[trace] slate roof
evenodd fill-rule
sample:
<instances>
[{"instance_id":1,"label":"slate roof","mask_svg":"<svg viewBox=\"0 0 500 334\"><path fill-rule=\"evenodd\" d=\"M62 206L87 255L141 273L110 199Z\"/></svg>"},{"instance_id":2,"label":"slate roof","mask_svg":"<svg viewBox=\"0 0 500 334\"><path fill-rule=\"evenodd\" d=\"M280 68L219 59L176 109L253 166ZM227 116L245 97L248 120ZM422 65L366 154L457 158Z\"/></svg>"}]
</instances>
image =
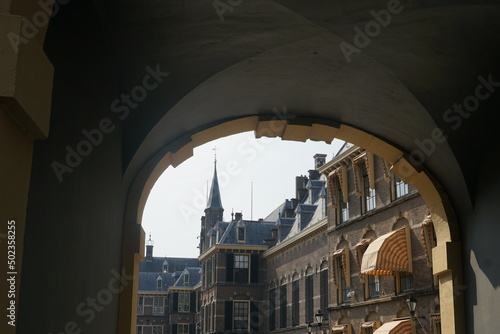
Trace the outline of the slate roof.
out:
<instances>
[{"instance_id":1,"label":"slate roof","mask_svg":"<svg viewBox=\"0 0 500 334\"><path fill-rule=\"evenodd\" d=\"M337 157L338 156L352 147L356 145L353 144L348 142L344 142L344 143L337 153L333 155L335 156L333 157Z\"/></svg>"},{"instance_id":2,"label":"slate roof","mask_svg":"<svg viewBox=\"0 0 500 334\"><path fill-rule=\"evenodd\" d=\"M260 246L265 245L265 239L271 239L272 235L272 230L276 229L275 222L263 221L252 221L246 220L238 221L233 220L229 224L220 239L219 244L234 245L242 244ZM246 232L246 239L244 243L238 242L237 237L237 233L238 223L240 227L241 226L245 226Z\"/></svg>"},{"instance_id":3,"label":"slate roof","mask_svg":"<svg viewBox=\"0 0 500 334\"><path fill-rule=\"evenodd\" d=\"M276 226L279 227L278 243L283 241L299 233L305 228L322 220L326 215L324 204L326 196L326 181L321 179L319 180L309 180L306 186L308 192L304 197L301 203L298 204L294 211L294 216L291 218L285 218L284 213L286 209L291 207L291 201L286 200L281 207L280 216L276 221Z\"/></svg>"},{"instance_id":4,"label":"slate roof","mask_svg":"<svg viewBox=\"0 0 500 334\"><path fill-rule=\"evenodd\" d=\"M216 163L215 161L214 166L214 173L212 181L212 183L207 204L207 208L223 208L221 198L220 191L217 174Z\"/></svg>"},{"instance_id":5,"label":"slate roof","mask_svg":"<svg viewBox=\"0 0 500 334\"><path fill-rule=\"evenodd\" d=\"M170 286L171 286L175 283L173 279L173 273L161 273L143 272L139 272L138 290L142 292L149 291L159 291L166 292ZM160 276L162 280L162 288L157 290L157 280Z\"/></svg>"},{"instance_id":6,"label":"slate roof","mask_svg":"<svg viewBox=\"0 0 500 334\"><path fill-rule=\"evenodd\" d=\"M173 287L189 287L191 288L195 286L200 282L202 269L201 267L186 267L177 280L173 285ZM189 281L186 285L184 277L187 273L189 276Z\"/></svg>"},{"instance_id":7,"label":"slate roof","mask_svg":"<svg viewBox=\"0 0 500 334\"><path fill-rule=\"evenodd\" d=\"M140 262L139 268L139 272L150 272L159 273L163 271L163 263L167 260L169 267L169 272L179 271L183 271L186 266L193 267L201 266L199 260L195 258L158 257L152 257L150 260L146 259Z\"/></svg>"}]
</instances>

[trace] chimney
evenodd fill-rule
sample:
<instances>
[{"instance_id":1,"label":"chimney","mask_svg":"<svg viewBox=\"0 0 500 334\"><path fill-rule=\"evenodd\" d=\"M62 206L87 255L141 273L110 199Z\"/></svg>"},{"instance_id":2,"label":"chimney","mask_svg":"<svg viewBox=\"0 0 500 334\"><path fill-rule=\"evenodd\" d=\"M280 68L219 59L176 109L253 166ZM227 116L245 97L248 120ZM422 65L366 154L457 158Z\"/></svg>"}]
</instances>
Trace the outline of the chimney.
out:
<instances>
[{"instance_id":1,"label":"chimney","mask_svg":"<svg viewBox=\"0 0 500 334\"><path fill-rule=\"evenodd\" d=\"M238 221L242 220L242 214L241 212L237 212L236 214L235 212L235 216L234 220L236 221Z\"/></svg>"},{"instance_id":2,"label":"chimney","mask_svg":"<svg viewBox=\"0 0 500 334\"><path fill-rule=\"evenodd\" d=\"M151 261L153 257L153 247L154 243L151 238L151 234L150 232L149 239L146 243L146 259L147 261Z\"/></svg>"},{"instance_id":3,"label":"chimney","mask_svg":"<svg viewBox=\"0 0 500 334\"><path fill-rule=\"evenodd\" d=\"M309 175L309 179L312 180L318 180L320 178L320 174L318 170L314 169L308 171Z\"/></svg>"},{"instance_id":4,"label":"chimney","mask_svg":"<svg viewBox=\"0 0 500 334\"><path fill-rule=\"evenodd\" d=\"M326 163L326 159L327 155L325 154L320 154L318 153L313 156L314 160L314 168L317 169L324 165Z\"/></svg>"},{"instance_id":5,"label":"chimney","mask_svg":"<svg viewBox=\"0 0 500 334\"><path fill-rule=\"evenodd\" d=\"M308 178L305 176L297 176L296 179L296 197L299 201L303 201L302 200L307 193L309 191L306 189L307 181L308 183Z\"/></svg>"}]
</instances>

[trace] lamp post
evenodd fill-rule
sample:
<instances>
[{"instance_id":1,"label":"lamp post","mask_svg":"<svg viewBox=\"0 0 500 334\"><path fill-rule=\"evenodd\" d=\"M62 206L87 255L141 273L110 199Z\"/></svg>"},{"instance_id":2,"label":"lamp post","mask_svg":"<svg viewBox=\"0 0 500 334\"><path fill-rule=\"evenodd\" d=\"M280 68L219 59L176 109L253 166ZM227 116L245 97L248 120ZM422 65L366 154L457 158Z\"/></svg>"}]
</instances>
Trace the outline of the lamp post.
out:
<instances>
[{"instance_id":1,"label":"lamp post","mask_svg":"<svg viewBox=\"0 0 500 334\"><path fill-rule=\"evenodd\" d=\"M324 316L320 309L314 316L318 327L320 331L322 330L321 328ZM313 326L312 321L311 321L307 323L307 327L308 333L311 333L313 328Z\"/></svg>"},{"instance_id":2,"label":"lamp post","mask_svg":"<svg viewBox=\"0 0 500 334\"><path fill-rule=\"evenodd\" d=\"M415 318L415 314L417 305L417 301L411 293L409 297L406 301L412 320L413 319Z\"/></svg>"}]
</instances>

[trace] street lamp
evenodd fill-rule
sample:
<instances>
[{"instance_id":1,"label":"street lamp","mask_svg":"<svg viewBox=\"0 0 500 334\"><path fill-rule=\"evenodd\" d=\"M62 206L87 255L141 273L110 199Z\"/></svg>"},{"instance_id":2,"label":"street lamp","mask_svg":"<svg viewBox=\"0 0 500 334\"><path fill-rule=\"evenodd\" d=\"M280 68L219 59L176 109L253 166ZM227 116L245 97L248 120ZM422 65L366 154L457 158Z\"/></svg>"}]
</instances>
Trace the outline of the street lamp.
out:
<instances>
[{"instance_id":1,"label":"street lamp","mask_svg":"<svg viewBox=\"0 0 500 334\"><path fill-rule=\"evenodd\" d=\"M312 326L310 321L307 326L308 333L311 333L312 331Z\"/></svg>"},{"instance_id":2,"label":"street lamp","mask_svg":"<svg viewBox=\"0 0 500 334\"><path fill-rule=\"evenodd\" d=\"M417 305L417 301L411 293L409 297L406 301L410 314L412 318L413 319L415 315Z\"/></svg>"},{"instance_id":3,"label":"street lamp","mask_svg":"<svg viewBox=\"0 0 500 334\"><path fill-rule=\"evenodd\" d=\"M319 324L317 325L321 327L323 320L323 314L320 309L319 311L318 309L318 311L315 315L316 322Z\"/></svg>"}]
</instances>

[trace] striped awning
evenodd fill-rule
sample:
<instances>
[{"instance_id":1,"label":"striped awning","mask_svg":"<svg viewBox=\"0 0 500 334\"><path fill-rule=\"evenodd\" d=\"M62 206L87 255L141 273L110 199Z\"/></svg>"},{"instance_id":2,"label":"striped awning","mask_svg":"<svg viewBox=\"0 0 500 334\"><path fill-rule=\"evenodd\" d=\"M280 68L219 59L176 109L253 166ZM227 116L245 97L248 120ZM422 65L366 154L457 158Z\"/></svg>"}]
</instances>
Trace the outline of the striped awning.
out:
<instances>
[{"instance_id":1,"label":"striped awning","mask_svg":"<svg viewBox=\"0 0 500 334\"><path fill-rule=\"evenodd\" d=\"M407 236L406 228L402 228L384 235L371 242L362 257L361 270L361 274L366 275L395 275L396 272L411 272L411 268L409 262Z\"/></svg>"},{"instance_id":2,"label":"striped awning","mask_svg":"<svg viewBox=\"0 0 500 334\"><path fill-rule=\"evenodd\" d=\"M409 319L407 320L392 321L384 324L375 331L374 330L374 334L412 334L411 323Z\"/></svg>"},{"instance_id":3,"label":"striped awning","mask_svg":"<svg viewBox=\"0 0 500 334\"><path fill-rule=\"evenodd\" d=\"M344 333L347 329L347 325L336 325L332 326L332 333Z\"/></svg>"}]
</instances>

